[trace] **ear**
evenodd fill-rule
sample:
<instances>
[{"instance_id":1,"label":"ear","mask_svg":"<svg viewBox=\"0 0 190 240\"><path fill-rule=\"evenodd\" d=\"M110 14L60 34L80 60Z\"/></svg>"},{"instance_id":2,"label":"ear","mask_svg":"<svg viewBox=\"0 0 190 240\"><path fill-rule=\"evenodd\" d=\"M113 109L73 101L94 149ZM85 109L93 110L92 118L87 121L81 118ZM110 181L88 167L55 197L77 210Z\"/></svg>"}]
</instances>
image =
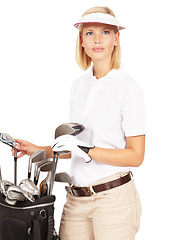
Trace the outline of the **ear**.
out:
<instances>
[{"instance_id":1,"label":"ear","mask_svg":"<svg viewBox=\"0 0 190 240\"><path fill-rule=\"evenodd\" d=\"M119 41L120 34L119 30L115 35L114 46L117 46Z\"/></svg>"}]
</instances>

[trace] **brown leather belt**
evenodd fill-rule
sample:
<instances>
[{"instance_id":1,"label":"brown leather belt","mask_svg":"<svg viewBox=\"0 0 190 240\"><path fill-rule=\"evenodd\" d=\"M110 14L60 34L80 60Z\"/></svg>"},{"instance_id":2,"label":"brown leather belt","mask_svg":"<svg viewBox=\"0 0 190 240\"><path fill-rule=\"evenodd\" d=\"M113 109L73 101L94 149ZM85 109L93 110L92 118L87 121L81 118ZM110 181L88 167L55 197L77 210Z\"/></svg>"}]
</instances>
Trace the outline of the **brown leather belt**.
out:
<instances>
[{"instance_id":1,"label":"brown leather belt","mask_svg":"<svg viewBox=\"0 0 190 240\"><path fill-rule=\"evenodd\" d=\"M129 182L132 178L132 174L130 171L128 174L124 176L114 180L101 184L93 186L87 187L82 187L72 186L68 187L68 186L65 187L66 191L72 195L77 196L81 196L83 197L95 195L97 193L104 191L120 186Z\"/></svg>"}]
</instances>

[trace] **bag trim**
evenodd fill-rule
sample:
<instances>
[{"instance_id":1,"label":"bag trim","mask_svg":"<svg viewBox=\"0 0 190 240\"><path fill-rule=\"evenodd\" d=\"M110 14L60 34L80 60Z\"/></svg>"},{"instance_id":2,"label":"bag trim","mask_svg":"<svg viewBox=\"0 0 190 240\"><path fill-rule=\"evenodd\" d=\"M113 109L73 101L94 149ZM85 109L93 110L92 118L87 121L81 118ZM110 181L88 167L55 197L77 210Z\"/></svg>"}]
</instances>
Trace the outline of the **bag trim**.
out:
<instances>
[{"instance_id":1,"label":"bag trim","mask_svg":"<svg viewBox=\"0 0 190 240\"><path fill-rule=\"evenodd\" d=\"M16 207L9 205L5 205L7 204L0 203L1 206L13 209L23 210L28 209L37 208L50 206L55 204L53 203L39 204L31 206L25 207Z\"/></svg>"}]
</instances>

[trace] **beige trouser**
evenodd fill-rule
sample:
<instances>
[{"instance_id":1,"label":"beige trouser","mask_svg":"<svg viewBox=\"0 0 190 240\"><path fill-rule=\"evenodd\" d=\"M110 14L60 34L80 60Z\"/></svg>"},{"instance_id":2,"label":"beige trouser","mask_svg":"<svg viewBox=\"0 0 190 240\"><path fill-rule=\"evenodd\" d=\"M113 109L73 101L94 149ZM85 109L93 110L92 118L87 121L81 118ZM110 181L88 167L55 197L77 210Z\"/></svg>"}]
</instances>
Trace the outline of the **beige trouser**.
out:
<instances>
[{"instance_id":1,"label":"beige trouser","mask_svg":"<svg viewBox=\"0 0 190 240\"><path fill-rule=\"evenodd\" d=\"M64 207L61 221L60 226L60 233L61 240L122 240L134 240L140 224L141 206L140 200L133 181L129 182L116 188L99 193L97 195L89 197L77 197L67 194L67 201ZM116 174L116 175L106 178L93 184L94 185L100 183L109 181L117 178L125 174Z\"/></svg>"}]
</instances>

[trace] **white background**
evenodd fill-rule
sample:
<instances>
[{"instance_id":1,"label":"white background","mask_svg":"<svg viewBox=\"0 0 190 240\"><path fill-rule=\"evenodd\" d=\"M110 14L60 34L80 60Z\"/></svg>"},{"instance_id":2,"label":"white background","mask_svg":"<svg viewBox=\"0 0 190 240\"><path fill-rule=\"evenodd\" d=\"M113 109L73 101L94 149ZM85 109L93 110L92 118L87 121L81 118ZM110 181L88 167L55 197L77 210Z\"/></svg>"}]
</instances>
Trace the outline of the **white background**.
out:
<instances>
[{"instance_id":1,"label":"white background","mask_svg":"<svg viewBox=\"0 0 190 240\"><path fill-rule=\"evenodd\" d=\"M131 1L113 0L48 1L36 0L30 1L26 0L8 1L0 0L0 132L5 132L16 138L24 139L39 145L50 145L54 137L54 131L57 126L68 121L70 87L76 77L83 74L75 62L75 46L77 31L73 26L74 22L78 20L84 11L90 7L99 5L111 7L115 13L118 20L126 26L126 30L121 31L122 61L128 74L141 84L144 90L146 98L146 110L148 130L146 141L146 155L143 165L134 171L135 181L142 201L143 209L141 228L135 239L157 240L164 239L190 239L189 225L190 221L189 166L190 155L189 150L190 119L189 110L190 97L189 93L190 41L189 23L190 19L188 1L182 0L158 0L135 0ZM13 160L9 147L1 143L0 148L0 161L3 178L13 181ZM63 205L65 201L64 184L55 183L54 192L57 196L55 211L56 228L58 228ZM27 176L27 168L28 156L18 160L18 182ZM69 171L70 160L59 160L58 171ZM46 176L41 174L42 179Z\"/></svg>"}]
</instances>

